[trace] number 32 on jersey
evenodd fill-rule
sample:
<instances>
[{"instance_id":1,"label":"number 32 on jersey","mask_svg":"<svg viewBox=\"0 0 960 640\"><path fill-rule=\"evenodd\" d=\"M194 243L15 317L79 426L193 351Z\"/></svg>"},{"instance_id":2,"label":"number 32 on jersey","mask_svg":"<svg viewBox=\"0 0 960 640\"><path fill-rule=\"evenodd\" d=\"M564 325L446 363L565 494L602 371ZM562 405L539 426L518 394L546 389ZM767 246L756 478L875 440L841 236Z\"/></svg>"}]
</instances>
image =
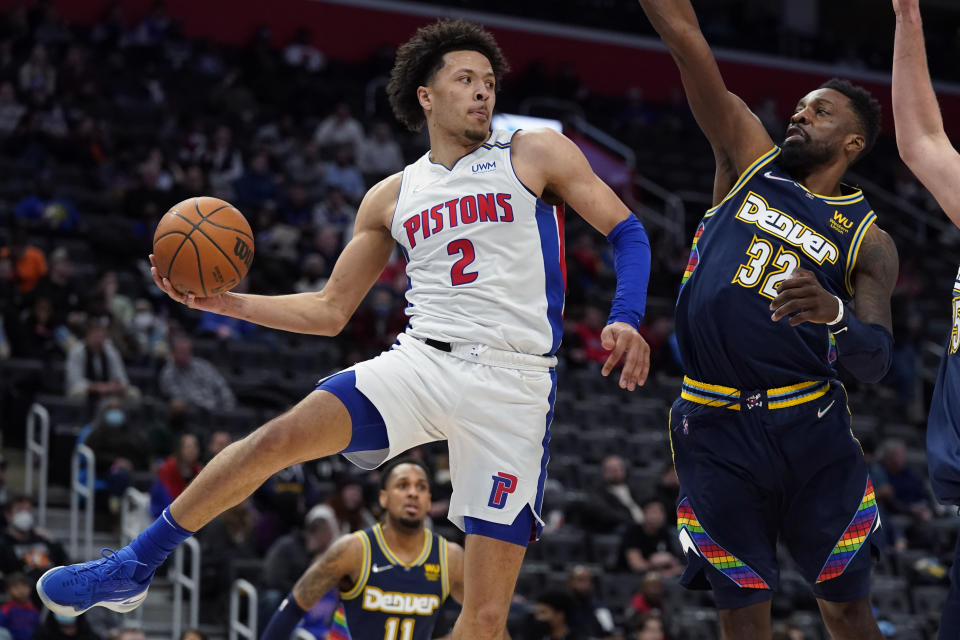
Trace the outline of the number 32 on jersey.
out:
<instances>
[{"instance_id":1,"label":"number 32 on jersey","mask_svg":"<svg viewBox=\"0 0 960 640\"><path fill-rule=\"evenodd\" d=\"M746 288L754 288L759 284L759 294L772 300L777 296L781 282L787 279L800 264L799 258L797 254L780 246L775 251L772 242L754 235L751 243L746 252L746 261L738 269L732 282Z\"/></svg>"}]
</instances>

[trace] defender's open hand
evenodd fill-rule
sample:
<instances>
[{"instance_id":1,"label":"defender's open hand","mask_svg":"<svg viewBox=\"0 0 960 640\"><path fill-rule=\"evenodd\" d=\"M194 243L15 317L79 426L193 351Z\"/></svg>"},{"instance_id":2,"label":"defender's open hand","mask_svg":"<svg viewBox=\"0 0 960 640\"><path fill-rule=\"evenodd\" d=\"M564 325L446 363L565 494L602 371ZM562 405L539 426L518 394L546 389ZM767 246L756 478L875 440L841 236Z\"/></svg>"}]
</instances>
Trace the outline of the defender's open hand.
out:
<instances>
[{"instance_id":1,"label":"defender's open hand","mask_svg":"<svg viewBox=\"0 0 960 640\"><path fill-rule=\"evenodd\" d=\"M631 391L645 383L649 370L649 363L650 351L648 344L635 328L624 322L613 322L605 327L601 334L602 346L611 353L603 365L602 376L608 376L615 366L623 359L624 363L619 382L620 387Z\"/></svg>"},{"instance_id":2,"label":"defender's open hand","mask_svg":"<svg viewBox=\"0 0 960 640\"><path fill-rule=\"evenodd\" d=\"M797 267L790 277L782 282L779 288L779 295L769 304L772 312L771 320L775 322L790 315L789 322L791 326L797 326L805 322L824 324L832 321L838 316L839 310L837 298L823 288L812 271Z\"/></svg>"}]
</instances>

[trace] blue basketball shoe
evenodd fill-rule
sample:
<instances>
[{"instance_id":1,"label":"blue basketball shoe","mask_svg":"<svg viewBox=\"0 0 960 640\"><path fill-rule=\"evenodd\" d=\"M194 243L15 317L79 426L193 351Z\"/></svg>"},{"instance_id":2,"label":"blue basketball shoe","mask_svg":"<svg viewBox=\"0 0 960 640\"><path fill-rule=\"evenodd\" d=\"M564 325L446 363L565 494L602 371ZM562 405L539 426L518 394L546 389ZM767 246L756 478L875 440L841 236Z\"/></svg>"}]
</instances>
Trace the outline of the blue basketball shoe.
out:
<instances>
[{"instance_id":1,"label":"blue basketball shoe","mask_svg":"<svg viewBox=\"0 0 960 640\"><path fill-rule=\"evenodd\" d=\"M37 591L45 606L55 613L66 616L78 616L94 606L101 606L117 612L124 613L131 611L140 605L146 597L153 573L141 582L134 581L133 575L137 567L146 565L138 561L135 554L128 546L118 551L102 549L100 559L83 563L52 568L42 575L37 584Z\"/></svg>"}]
</instances>

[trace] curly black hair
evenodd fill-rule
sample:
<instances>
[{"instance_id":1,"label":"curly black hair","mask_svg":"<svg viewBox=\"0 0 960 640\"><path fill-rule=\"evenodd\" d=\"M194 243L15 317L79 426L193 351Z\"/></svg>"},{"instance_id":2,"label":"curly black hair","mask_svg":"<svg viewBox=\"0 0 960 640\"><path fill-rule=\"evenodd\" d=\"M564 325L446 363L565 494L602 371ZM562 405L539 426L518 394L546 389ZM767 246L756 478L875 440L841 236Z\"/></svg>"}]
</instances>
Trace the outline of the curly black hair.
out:
<instances>
[{"instance_id":1,"label":"curly black hair","mask_svg":"<svg viewBox=\"0 0 960 640\"><path fill-rule=\"evenodd\" d=\"M398 48L394 65L386 88L391 106L397 119L411 131L420 131L427 121L417 96L417 87L429 84L437 71L443 67L443 55L451 51L469 50L479 52L488 59L492 67L498 88L502 77L510 68L493 36L480 25L461 19L442 19L434 23L420 28L411 39Z\"/></svg>"},{"instance_id":2,"label":"curly black hair","mask_svg":"<svg viewBox=\"0 0 960 640\"><path fill-rule=\"evenodd\" d=\"M855 159L856 161L865 156L873 147L880 133L882 116L882 106L864 87L854 85L846 79L834 78L820 85L820 89L833 89L845 95L850 101L851 107L855 114L862 133L865 138L865 146Z\"/></svg>"},{"instance_id":3,"label":"curly black hair","mask_svg":"<svg viewBox=\"0 0 960 640\"><path fill-rule=\"evenodd\" d=\"M423 471L429 482L431 475L429 470L423 462L413 457L401 457L391 461L382 469L380 479L380 490L386 490L390 477L395 469L399 466L405 464L411 464L420 467Z\"/></svg>"}]
</instances>

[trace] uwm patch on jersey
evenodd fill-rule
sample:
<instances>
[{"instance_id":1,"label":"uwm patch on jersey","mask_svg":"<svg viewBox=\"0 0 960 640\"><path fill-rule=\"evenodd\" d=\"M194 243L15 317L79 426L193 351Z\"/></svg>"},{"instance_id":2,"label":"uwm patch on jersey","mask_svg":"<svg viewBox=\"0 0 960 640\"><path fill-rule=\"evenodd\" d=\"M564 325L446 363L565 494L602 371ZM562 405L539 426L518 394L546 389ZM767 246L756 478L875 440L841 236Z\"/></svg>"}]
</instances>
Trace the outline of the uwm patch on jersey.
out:
<instances>
[{"instance_id":1,"label":"uwm patch on jersey","mask_svg":"<svg viewBox=\"0 0 960 640\"><path fill-rule=\"evenodd\" d=\"M391 232L406 254L410 287L407 293L408 333L422 339L486 344L494 348L536 355L554 355L560 343L565 284L563 253L563 208L550 205L529 190L517 176L511 159L512 133L495 130L484 144L461 158L451 168L432 162L429 153L405 168Z\"/></svg>"}]
</instances>

